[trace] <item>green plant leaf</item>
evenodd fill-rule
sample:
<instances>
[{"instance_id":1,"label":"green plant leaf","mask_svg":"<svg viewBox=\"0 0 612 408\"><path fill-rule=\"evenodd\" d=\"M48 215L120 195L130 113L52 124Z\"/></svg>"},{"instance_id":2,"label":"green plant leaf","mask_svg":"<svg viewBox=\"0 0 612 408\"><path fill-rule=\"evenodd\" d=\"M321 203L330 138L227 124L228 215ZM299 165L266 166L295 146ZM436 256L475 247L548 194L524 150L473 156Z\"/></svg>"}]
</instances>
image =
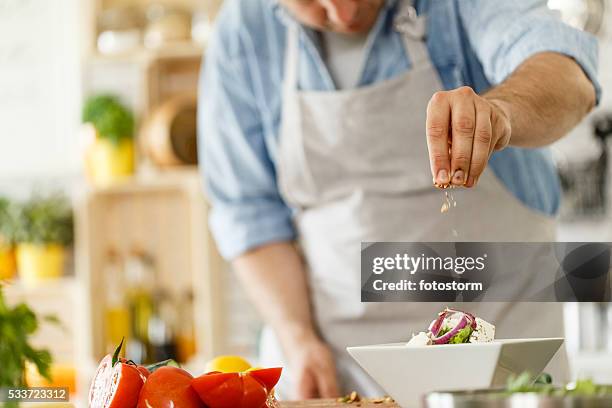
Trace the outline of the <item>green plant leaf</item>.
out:
<instances>
[{"instance_id":1,"label":"green plant leaf","mask_svg":"<svg viewBox=\"0 0 612 408\"><path fill-rule=\"evenodd\" d=\"M24 303L21 303L13 308L13 313L12 317L15 325L19 324L23 332L28 335L33 333L38 329L38 324L36 316L32 310Z\"/></svg>"},{"instance_id":2,"label":"green plant leaf","mask_svg":"<svg viewBox=\"0 0 612 408\"><path fill-rule=\"evenodd\" d=\"M29 344L30 337L38 327L38 321L34 312L24 303L11 307L6 303L3 292L4 287L0 283L0 360L1 364L0 375L0 387L25 387L24 374L27 363L33 363L43 377L50 379L50 367L53 358L48 350L34 348Z\"/></svg>"},{"instance_id":3,"label":"green plant leaf","mask_svg":"<svg viewBox=\"0 0 612 408\"><path fill-rule=\"evenodd\" d=\"M50 381L52 380L50 372L50 368L52 361L52 356L48 350L40 349L34 349L29 346L27 346L24 351L25 357L36 366L37 370L41 376Z\"/></svg>"},{"instance_id":4,"label":"green plant leaf","mask_svg":"<svg viewBox=\"0 0 612 408\"><path fill-rule=\"evenodd\" d=\"M15 243L18 233L18 215L19 211L17 203L14 202L5 197L0 197L0 247L3 245L11 245Z\"/></svg>"},{"instance_id":5,"label":"green plant leaf","mask_svg":"<svg viewBox=\"0 0 612 408\"><path fill-rule=\"evenodd\" d=\"M134 127L134 119L130 110L124 105L119 100L116 96L110 95L98 95L88 98L83 109L82 119L84 123L91 123L96 129L100 137L105 138L116 144L125 139L129 139L133 137Z\"/></svg>"},{"instance_id":6,"label":"green plant leaf","mask_svg":"<svg viewBox=\"0 0 612 408\"><path fill-rule=\"evenodd\" d=\"M65 246L71 245L73 241L73 218L72 209L69 201L65 195L59 193L55 193L47 196L34 196L27 202L20 206L16 217L17 221L15 241L22 243L45 244L57 244Z\"/></svg>"}]
</instances>

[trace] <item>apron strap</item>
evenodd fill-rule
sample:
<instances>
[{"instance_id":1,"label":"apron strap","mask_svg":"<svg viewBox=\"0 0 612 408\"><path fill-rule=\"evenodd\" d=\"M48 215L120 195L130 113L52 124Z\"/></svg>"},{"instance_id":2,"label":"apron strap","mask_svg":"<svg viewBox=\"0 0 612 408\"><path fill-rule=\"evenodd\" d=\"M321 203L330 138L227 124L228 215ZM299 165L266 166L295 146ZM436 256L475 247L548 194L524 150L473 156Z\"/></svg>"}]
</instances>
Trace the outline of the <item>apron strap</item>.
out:
<instances>
[{"instance_id":1,"label":"apron strap","mask_svg":"<svg viewBox=\"0 0 612 408\"><path fill-rule=\"evenodd\" d=\"M399 8L394 19L394 28L401 34L404 46L412 64L412 69L428 67L432 65L427 47L425 42L427 25L427 19L426 15L418 15L414 5L414 0L400 0Z\"/></svg>"},{"instance_id":2,"label":"apron strap","mask_svg":"<svg viewBox=\"0 0 612 408\"><path fill-rule=\"evenodd\" d=\"M287 26L287 31L285 53L284 70L285 68L283 83L283 97L287 96L297 89L298 83L299 49L299 27L297 23L289 23Z\"/></svg>"}]
</instances>

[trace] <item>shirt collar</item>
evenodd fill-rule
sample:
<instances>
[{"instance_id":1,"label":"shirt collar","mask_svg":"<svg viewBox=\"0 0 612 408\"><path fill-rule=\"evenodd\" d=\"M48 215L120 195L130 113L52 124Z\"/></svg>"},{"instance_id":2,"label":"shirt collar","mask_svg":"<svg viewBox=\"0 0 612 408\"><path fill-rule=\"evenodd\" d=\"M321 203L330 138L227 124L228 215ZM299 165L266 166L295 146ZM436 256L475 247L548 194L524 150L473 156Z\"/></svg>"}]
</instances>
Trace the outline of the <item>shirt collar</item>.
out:
<instances>
[{"instance_id":1,"label":"shirt collar","mask_svg":"<svg viewBox=\"0 0 612 408\"><path fill-rule=\"evenodd\" d=\"M271 4L272 9L275 14L284 25L295 24L299 24L284 7L280 4L280 0L268 0ZM384 18L383 14L385 15L394 10L396 5L400 0L385 0L379 13L378 19Z\"/></svg>"}]
</instances>

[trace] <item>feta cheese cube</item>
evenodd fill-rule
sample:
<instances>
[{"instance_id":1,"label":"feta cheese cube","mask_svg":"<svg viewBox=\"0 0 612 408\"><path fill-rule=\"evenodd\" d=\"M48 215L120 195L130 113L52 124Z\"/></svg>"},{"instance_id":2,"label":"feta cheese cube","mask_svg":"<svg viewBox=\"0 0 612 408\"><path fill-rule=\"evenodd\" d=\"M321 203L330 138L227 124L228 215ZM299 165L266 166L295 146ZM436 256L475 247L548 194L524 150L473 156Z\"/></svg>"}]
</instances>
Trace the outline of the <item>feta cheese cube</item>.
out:
<instances>
[{"instance_id":1,"label":"feta cheese cube","mask_svg":"<svg viewBox=\"0 0 612 408\"><path fill-rule=\"evenodd\" d=\"M476 320L476 329L472 333L469 340L470 343L479 343L492 342L495 337L495 326L489 323L482 319L477 317Z\"/></svg>"},{"instance_id":2,"label":"feta cheese cube","mask_svg":"<svg viewBox=\"0 0 612 408\"><path fill-rule=\"evenodd\" d=\"M409 346L422 346L431 345L432 341L428 334L424 332L421 332L416 335L413 335L412 339L406 344Z\"/></svg>"}]
</instances>

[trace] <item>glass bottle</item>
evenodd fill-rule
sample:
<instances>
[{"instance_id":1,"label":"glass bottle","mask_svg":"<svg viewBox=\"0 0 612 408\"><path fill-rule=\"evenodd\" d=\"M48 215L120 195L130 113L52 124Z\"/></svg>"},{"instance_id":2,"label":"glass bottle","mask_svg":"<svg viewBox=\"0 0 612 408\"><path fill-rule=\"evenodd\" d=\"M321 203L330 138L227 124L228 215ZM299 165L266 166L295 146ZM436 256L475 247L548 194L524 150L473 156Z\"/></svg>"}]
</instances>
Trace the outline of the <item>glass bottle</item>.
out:
<instances>
[{"instance_id":1,"label":"glass bottle","mask_svg":"<svg viewBox=\"0 0 612 408\"><path fill-rule=\"evenodd\" d=\"M178 361L182 363L188 362L188 361L196 352L195 330L194 309L194 296L193 292L190 288L183 297L179 309L181 324L178 330L176 339L177 341L177 353Z\"/></svg>"},{"instance_id":2,"label":"glass bottle","mask_svg":"<svg viewBox=\"0 0 612 408\"><path fill-rule=\"evenodd\" d=\"M105 336L107 352L111 352L121 341L124 337L129 338L130 326L130 319L124 286L125 281L120 257L117 251L113 249L109 249L107 253L103 273L106 290L105 295L105 308L104 312L105 316Z\"/></svg>"},{"instance_id":3,"label":"glass bottle","mask_svg":"<svg viewBox=\"0 0 612 408\"><path fill-rule=\"evenodd\" d=\"M126 346L126 353L128 357L137 363L146 363L152 361L150 355L149 331L148 326L154 310L153 294L155 283L155 271L153 258L146 252L138 248L133 248L126 260L127 294L131 320L131 336L129 341Z\"/></svg>"},{"instance_id":4,"label":"glass bottle","mask_svg":"<svg viewBox=\"0 0 612 408\"><path fill-rule=\"evenodd\" d=\"M176 330L173 323L177 321L176 309L169 292L159 288L155 293L154 299L155 303L155 307L149 321L148 328L148 333L150 357L153 361L162 361L168 359L177 359L177 351L175 334Z\"/></svg>"}]
</instances>

